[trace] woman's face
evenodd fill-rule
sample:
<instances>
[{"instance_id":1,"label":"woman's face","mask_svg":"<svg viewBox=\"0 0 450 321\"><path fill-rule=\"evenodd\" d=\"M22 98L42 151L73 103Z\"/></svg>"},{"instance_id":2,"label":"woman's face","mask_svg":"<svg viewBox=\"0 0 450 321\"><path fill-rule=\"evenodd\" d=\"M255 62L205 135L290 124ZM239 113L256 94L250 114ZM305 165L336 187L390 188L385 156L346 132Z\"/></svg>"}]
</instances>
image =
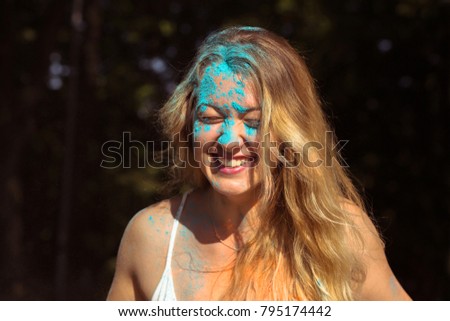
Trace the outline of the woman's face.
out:
<instances>
[{"instance_id":1,"label":"woman's face","mask_svg":"<svg viewBox=\"0 0 450 321\"><path fill-rule=\"evenodd\" d=\"M226 63L212 63L205 71L197 90L197 102L194 115L194 156L205 176L216 191L225 195L240 195L256 187L260 181L255 168L259 163L258 150L258 130L261 114L261 109L252 84L231 71Z\"/></svg>"}]
</instances>

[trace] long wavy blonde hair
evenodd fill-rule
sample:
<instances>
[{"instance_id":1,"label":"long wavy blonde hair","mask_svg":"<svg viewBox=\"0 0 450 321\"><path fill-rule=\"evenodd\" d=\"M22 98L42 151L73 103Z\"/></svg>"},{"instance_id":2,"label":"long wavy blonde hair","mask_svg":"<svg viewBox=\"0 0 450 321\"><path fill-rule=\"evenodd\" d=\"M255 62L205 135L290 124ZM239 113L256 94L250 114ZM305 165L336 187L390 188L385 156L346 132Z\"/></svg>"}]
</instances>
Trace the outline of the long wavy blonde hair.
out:
<instances>
[{"instance_id":1,"label":"long wavy blonde hair","mask_svg":"<svg viewBox=\"0 0 450 321\"><path fill-rule=\"evenodd\" d=\"M264 166L258 166L262 178L259 211L261 218L258 233L238 252L233 268L230 285L223 300L351 300L355 298L355 290L365 277L364 265L355 253L355 244L361 245L361 238L349 212L345 210L344 202L350 202L364 210L364 205L347 172L340 164L340 155L333 149L335 141L321 107L313 81L303 60L293 47L284 39L262 28L244 27L232 27L210 35L201 46L191 67L171 97L161 110L160 119L165 135L172 140L173 153L172 183L179 185L188 183L194 187L204 187L209 184L199 168L188 164L195 164L191 150L183 147L192 147L192 127L197 88L206 67L215 62L224 62L237 74L242 75L253 84L260 99L262 115L259 133L269 133L270 139L280 143L277 148L271 148L262 155ZM275 166L267 166L275 160Z\"/></svg>"}]
</instances>

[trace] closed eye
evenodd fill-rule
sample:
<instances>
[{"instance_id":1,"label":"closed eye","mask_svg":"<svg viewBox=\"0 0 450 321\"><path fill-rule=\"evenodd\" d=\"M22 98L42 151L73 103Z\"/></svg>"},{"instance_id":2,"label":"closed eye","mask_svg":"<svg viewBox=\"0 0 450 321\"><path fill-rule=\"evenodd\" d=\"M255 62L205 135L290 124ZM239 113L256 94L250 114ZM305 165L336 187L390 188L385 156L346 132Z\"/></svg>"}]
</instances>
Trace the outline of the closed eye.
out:
<instances>
[{"instance_id":1,"label":"closed eye","mask_svg":"<svg viewBox=\"0 0 450 321\"><path fill-rule=\"evenodd\" d=\"M260 125L260 120L258 119L245 119L244 121L246 125L252 128L258 128Z\"/></svg>"},{"instance_id":2,"label":"closed eye","mask_svg":"<svg viewBox=\"0 0 450 321\"><path fill-rule=\"evenodd\" d=\"M200 116L198 117L200 121L206 124L214 124L219 123L223 121L223 117L219 116L209 116L211 117L205 116Z\"/></svg>"}]
</instances>

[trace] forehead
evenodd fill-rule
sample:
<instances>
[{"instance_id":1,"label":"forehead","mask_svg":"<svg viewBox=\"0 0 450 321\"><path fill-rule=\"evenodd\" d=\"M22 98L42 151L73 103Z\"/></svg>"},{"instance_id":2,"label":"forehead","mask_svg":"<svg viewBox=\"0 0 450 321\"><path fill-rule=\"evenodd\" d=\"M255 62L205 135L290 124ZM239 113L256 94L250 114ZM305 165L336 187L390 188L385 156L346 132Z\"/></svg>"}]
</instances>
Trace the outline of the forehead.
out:
<instances>
[{"instance_id":1,"label":"forehead","mask_svg":"<svg viewBox=\"0 0 450 321\"><path fill-rule=\"evenodd\" d=\"M205 69L199 83L198 94L199 104L225 103L230 100L248 107L258 107L258 102L253 83L250 79L234 71L224 62L220 62L218 63L213 63L207 67Z\"/></svg>"}]
</instances>

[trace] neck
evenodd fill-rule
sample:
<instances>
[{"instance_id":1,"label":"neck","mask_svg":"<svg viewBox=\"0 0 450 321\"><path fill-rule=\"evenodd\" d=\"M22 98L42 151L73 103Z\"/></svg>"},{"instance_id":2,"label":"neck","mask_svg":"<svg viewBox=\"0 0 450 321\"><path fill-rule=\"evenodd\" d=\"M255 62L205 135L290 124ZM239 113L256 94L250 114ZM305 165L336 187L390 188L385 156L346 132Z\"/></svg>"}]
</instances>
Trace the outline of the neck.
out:
<instances>
[{"instance_id":1,"label":"neck","mask_svg":"<svg viewBox=\"0 0 450 321\"><path fill-rule=\"evenodd\" d=\"M211 210L210 214L216 228L224 238L236 233L237 233L244 237L254 227L257 222L256 218L256 208L258 197L258 192L256 189L240 195L224 195L217 192L211 187L208 192L211 206L210 205Z\"/></svg>"}]
</instances>

